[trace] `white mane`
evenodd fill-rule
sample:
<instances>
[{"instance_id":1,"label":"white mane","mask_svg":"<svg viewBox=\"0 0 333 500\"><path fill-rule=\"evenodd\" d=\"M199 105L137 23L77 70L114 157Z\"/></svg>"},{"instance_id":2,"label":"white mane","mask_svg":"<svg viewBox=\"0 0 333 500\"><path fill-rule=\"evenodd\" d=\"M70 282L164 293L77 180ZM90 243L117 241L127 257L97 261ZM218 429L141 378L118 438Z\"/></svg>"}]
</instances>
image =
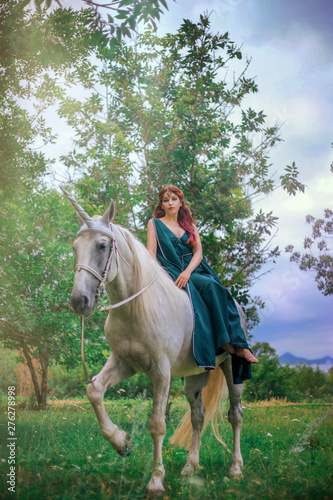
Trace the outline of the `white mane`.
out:
<instances>
[{"instance_id":1,"label":"white mane","mask_svg":"<svg viewBox=\"0 0 333 500\"><path fill-rule=\"evenodd\" d=\"M154 284L147 289L147 290L132 301L133 312L140 322L156 322L158 313L163 305L163 298L168 297L168 300L174 301L176 306L179 299L176 286L171 278L158 262L149 253L145 246L134 236L126 229L118 225L117 228L125 240L133 257L133 266L132 271L133 287L134 293L138 291L148 284L153 278L156 273L158 273L158 277ZM165 293L164 294L156 293L156 286L160 286Z\"/></svg>"}]
</instances>

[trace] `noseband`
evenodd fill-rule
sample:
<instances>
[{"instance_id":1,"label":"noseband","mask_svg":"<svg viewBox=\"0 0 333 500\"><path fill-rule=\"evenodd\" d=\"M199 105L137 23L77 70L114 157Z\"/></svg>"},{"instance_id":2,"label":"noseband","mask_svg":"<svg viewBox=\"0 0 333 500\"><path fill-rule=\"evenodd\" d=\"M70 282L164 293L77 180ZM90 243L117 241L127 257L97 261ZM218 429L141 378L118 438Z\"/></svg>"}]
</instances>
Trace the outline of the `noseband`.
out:
<instances>
[{"instance_id":1,"label":"noseband","mask_svg":"<svg viewBox=\"0 0 333 500\"><path fill-rule=\"evenodd\" d=\"M116 244L115 239L114 232L110 223L110 231L97 228L89 228L79 231L78 235L87 232L101 232L107 236L111 238L111 243L110 250L107 262L104 270L101 276L96 270L89 266L84 264L79 264L75 267L74 272L79 271L83 269L87 271L95 277L99 282L99 284L96 293L98 299L103 291L104 292L106 281L112 262L113 250L115 250L116 264L118 273L118 257L119 251ZM129 264L123 259L125 263L129 266Z\"/></svg>"}]
</instances>

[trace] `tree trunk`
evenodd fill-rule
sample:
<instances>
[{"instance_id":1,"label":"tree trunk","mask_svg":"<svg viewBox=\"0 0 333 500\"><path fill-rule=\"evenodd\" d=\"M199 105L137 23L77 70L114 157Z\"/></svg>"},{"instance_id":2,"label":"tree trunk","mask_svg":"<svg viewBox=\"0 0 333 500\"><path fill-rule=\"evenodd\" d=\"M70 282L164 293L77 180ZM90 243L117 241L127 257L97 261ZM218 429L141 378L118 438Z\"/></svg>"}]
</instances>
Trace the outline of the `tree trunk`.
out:
<instances>
[{"instance_id":1,"label":"tree trunk","mask_svg":"<svg viewBox=\"0 0 333 500\"><path fill-rule=\"evenodd\" d=\"M48 353L46 349L40 348L39 351L39 357L41 365L42 372L41 393L41 409L45 409L47 404L47 399L48 377L48 370L49 358Z\"/></svg>"},{"instance_id":2,"label":"tree trunk","mask_svg":"<svg viewBox=\"0 0 333 500\"><path fill-rule=\"evenodd\" d=\"M42 408L42 401L41 394L38 381L36 372L33 365L32 360L26 345L22 342L21 343L22 349L29 368L32 380L34 387L36 397L38 406L40 408Z\"/></svg>"}]
</instances>

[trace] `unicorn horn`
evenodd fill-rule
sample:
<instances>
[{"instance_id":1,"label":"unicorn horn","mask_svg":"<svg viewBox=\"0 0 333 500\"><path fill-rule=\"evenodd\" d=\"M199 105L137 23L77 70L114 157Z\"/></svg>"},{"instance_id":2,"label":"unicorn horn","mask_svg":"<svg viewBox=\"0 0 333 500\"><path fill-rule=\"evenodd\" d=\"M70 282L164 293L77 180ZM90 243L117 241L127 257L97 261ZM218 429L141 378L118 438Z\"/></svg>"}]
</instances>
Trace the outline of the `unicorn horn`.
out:
<instances>
[{"instance_id":1,"label":"unicorn horn","mask_svg":"<svg viewBox=\"0 0 333 500\"><path fill-rule=\"evenodd\" d=\"M92 219L91 218L79 204L61 185L60 188L63 192L70 202L74 207L77 213L87 225L88 227L92 227L93 223Z\"/></svg>"}]
</instances>

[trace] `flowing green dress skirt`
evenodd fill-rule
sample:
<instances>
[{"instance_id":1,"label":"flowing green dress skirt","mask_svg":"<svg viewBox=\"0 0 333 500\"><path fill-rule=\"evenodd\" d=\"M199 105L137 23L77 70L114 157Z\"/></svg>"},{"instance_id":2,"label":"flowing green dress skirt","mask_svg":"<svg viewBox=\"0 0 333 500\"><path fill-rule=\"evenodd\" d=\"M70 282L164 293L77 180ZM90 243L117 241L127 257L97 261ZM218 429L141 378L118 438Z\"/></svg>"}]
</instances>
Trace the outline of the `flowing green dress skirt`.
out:
<instances>
[{"instance_id":1,"label":"flowing green dress skirt","mask_svg":"<svg viewBox=\"0 0 333 500\"><path fill-rule=\"evenodd\" d=\"M249 348L245 335L240 323L240 318L234 300L229 292L221 283L218 278L204 257L200 264L192 273L186 288L191 302L194 315L193 353L199 367L210 369L215 368L215 357L223 352L222 346L227 343L240 347ZM167 271L174 281L178 278L179 274L187 267L193 256L193 245L187 242L189 235L185 232L181 238L177 238L169 228L159 219L153 219L157 238L157 258L163 268ZM235 383L240 383L252 377L251 370L251 364L243 358L232 355L233 377Z\"/></svg>"}]
</instances>

